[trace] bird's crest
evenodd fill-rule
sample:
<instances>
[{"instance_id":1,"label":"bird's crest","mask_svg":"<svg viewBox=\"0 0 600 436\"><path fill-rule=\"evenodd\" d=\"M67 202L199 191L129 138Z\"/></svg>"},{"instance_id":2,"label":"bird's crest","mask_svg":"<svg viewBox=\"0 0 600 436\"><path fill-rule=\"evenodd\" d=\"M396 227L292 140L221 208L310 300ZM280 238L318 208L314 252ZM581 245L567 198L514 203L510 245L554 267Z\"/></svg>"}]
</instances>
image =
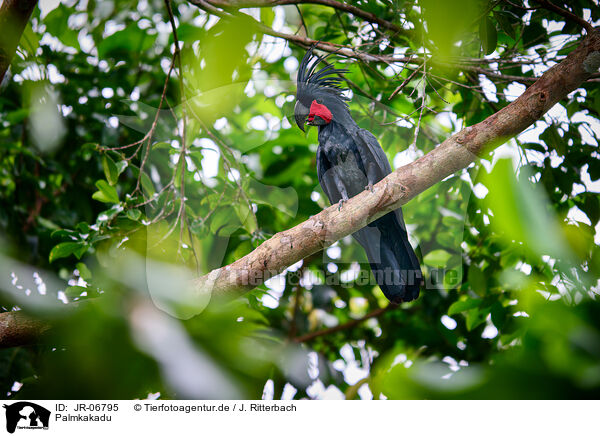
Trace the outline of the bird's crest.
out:
<instances>
[{"instance_id":1,"label":"bird's crest","mask_svg":"<svg viewBox=\"0 0 600 436\"><path fill-rule=\"evenodd\" d=\"M305 54L300 64L297 79L297 99L310 106L310 102L320 96L333 96L338 98L345 103L348 99L343 93L344 89L341 85L343 81L342 75L349 71L345 69L336 69L330 63L316 72L318 65L330 55L317 56L313 54L314 44Z\"/></svg>"}]
</instances>

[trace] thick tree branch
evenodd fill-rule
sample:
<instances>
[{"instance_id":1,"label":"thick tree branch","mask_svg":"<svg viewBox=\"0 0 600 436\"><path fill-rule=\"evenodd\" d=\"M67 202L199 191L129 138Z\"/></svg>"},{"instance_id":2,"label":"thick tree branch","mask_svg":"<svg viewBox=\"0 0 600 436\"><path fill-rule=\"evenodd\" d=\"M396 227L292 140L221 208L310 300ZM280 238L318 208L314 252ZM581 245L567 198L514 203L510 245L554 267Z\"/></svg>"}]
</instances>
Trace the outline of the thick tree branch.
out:
<instances>
[{"instance_id":1,"label":"thick tree branch","mask_svg":"<svg viewBox=\"0 0 600 436\"><path fill-rule=\"evenodd\" d=\"M37 0L3 0L0 5L0 83L3 81L5 74L9 67L19 42L21 36L37 3Z\"/></svg>"},{"instance_id":2,"label":"thick tree branch","mask_svg":"<svg viewBox=\"0 0 600 436\"><path fill-rule=\"evenodd\" d=\"M30 345L35 343L39 340L40 336L50 328L48 324L42 321L32 319L24 314L20 311L13 311L0 313L0 348L8 348L17 346Z\"/></svg>"},{"instance_id":3,"label":"thick tree branch","mask_svg":"<svg viewBox=\"0 0 600 436\"><path fill-rule=\"evenodd\" d=\"M562 61L548 70L516 100L478 124L466 128L446 140L432 151L412 163L393 172L375 186L375 193L366 191L350 199L340 211L337 206L330 207L302 223L288 230L278 233L247 255L233 263L215 270L195 281L196 291L201 294L210 293L215 296L234 295L253 289L270 277L281 272L291 265L344 237L353 233L379 217L401 206L420 193L452 174L468 166L478 157L492 150L527 128L558 102L576 89L600 67L600 32L596 30L584 39L581 44Z\"/></svg>"}]
</instances>

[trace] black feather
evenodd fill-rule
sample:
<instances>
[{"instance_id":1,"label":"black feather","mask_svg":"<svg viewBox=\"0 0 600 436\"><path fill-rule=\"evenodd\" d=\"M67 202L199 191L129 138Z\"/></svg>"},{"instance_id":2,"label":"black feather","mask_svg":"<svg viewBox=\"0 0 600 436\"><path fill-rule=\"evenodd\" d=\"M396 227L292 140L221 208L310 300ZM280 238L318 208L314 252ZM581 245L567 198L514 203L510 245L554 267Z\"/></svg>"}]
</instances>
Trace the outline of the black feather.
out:
<instances>
[{"instance_id":1,"label":"black feather","mask_svg":"<svg viewBox=\"0 0 600 436\"><path fill-rule=\"evenodd\" d=\"M314 100L323 96L336 97L340 103L345 103L348 99L343 93L346 89L342 86L344 82L342 75L349 71L345 69L336 69L330 64L316 71L317 67L330 55L317 56L313 54L314 46L312 46L306 53L300 64L297 77L297 99L307 106Z\"/></svg>"}]
</instances>

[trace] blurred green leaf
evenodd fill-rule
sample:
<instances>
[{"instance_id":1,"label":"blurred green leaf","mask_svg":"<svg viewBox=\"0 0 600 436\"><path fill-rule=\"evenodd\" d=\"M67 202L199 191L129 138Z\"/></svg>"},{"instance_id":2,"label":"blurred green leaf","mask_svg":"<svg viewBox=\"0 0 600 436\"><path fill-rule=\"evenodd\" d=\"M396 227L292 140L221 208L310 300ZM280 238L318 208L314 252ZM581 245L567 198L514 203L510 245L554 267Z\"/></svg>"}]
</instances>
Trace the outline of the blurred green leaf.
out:
<instances>
[{"instance_id":1,"label":"blurred green leaf","mask_svg":"<svg viewBox=\"0 0 600 436\"><path fill-rule=\"evenodd\" d=\"M555 150L559 156L564 156L566 151L566 142L560 135L557 128L555 124L550 124L540 136L540 139L544 140L549 150Z\"/></svg>"},{"instance_id":2,"label":"blurred green leaf","mask_svg":"<svg viewBox=\"0 0 600 436\"><path fill-rule=\"evenodd\" d=\"M58 259L67 257L73 255L79 259L84 254L87 249L86 243L81 242L64 242L58 244L51 249L49 257L49 262L51 263Z\"/></svg>"},{"instance_id":3,"label":"blurred green leaf","mask_svg":"<svg viewBox=\"0 0 600 436\"><path fill-rule=\"evenodd\" d=\"M78 270L81 278L85 280L88 280L92 278L92 274L91 272L85 263L81 262L80 262L75 265Z\"/></svg>"},{"instance_id":4,"label":"blurred green leaf","mask_svg":"<svg viewBox=\"0 0 600 436\"><path fill-rule=\"evenodd\" d=\"M46 30L52 35L59 39L64 45L72 47L79 48L78 36L76 31L68 26L69 17L74 11L63 4L60 4L44 18L43 22L46 26Z\"/></svg>"},{"instance_id":5,"label":"blurred green leaf","mask_svg":"<svg viewBox=\"0 0 600 436\"><path fill-rule=\"evenodd\" d=\"M139 28L137 22L133 22L124 29L120 30L105 38L98 44L98 55L100 58L115 57L115 58L126 57L131 54L136 54L147 50L152 47L158 35L149 33Z\"/></svg>"},{"instance_id":6,"label":"blurred green leaf","mask_svg":"<svg viewBox=\"0 0 600 436\"><path fill-rule=\"evenodd\" d=\"M439 249L431 252L427 254L424 258L424 263L433 267L441 268L447 265L447 263L451 256L446 250Z\"/></svg>"},{"instance_id":7,"label":"blurred green leaf","mask_svg":"<svg viewBox=\"0 0 600 436\"><path fill-rule=\"evenodd\" d=\"M128 210L127 211L127 217L132 220L135 221L139 220L141 216L141 211L138 209L130 209Z\"/></svg>"},{"instance_id":8,"label":"blurred green leaf","mask_svg":"<svg viewBox=\"0 0 600 436\"><path fill-rule=\"evenodd\" d=\"M65 294L69 299L75 298L81 296L81 294L88 291L86 287L78 286L70 286L65 289Z\"/></svg>"},{"instance_id":9,"label":"blurred green leaf","mask_svg":"<svg viewBox=\"0 0 600 436\"><path fill-rule=\"evenodd\" d=\"M507 242L515 241L524 244L524 249L537 254L548 254L557 258L567 258L570 254L570 250L566 244L560 228L554 215L549 211L544 192L537 189L525 176L527 170L523 167L521 177L516 180L511 159L502 159L497 161L491 174L484 176L485 184L490 191L482 202L493 212L492 226L498 229L498 234Z\"/></svg>"},{"instance_id":10,"label":"blurred green leaf","mask_svg":"<svg viewBox=\"0 0 600 436\"><path fill-rule=\"evenodd\" d=\"M457 301L450 306L448 310L448 315L452 315L479 307L482 303L482 300L478 299L473 299L469 298L469 299Z\"/></svg>"}]
</instances>

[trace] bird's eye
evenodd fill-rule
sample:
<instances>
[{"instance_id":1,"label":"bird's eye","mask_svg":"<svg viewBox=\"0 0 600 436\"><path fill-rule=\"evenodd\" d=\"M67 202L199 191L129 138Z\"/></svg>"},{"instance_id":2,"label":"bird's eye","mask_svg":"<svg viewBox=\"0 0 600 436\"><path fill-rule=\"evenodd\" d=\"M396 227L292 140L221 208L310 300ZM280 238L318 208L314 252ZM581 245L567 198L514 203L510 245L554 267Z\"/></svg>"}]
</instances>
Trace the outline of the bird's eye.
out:
<instances>
[{"instance_id":1,"label":"bird's eye","mask_svg":"<svg viewBox=\"0 0 600 436\"><path fill-rule=\"evenodd\" d=\"M322 99L318 99L315 101L319 104L323 104Z\"/></svg>"}]
</instances>

